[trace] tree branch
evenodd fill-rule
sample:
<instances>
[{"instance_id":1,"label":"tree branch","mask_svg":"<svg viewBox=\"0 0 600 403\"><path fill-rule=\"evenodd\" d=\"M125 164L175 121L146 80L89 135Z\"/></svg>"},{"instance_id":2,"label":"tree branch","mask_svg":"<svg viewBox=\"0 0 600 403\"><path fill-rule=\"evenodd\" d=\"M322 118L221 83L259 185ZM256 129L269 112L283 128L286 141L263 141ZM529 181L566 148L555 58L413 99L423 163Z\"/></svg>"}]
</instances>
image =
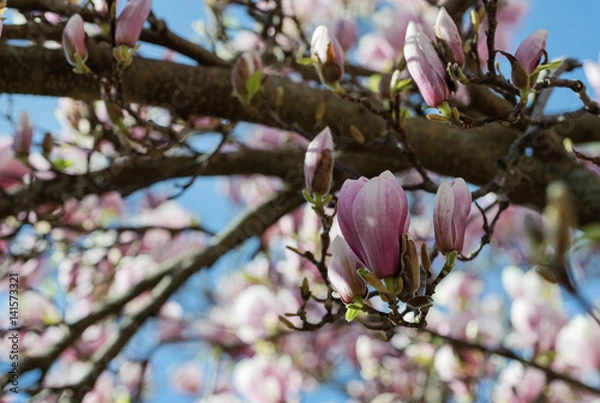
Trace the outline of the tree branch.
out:
<instances>
[{"instance_id":1,"label":"tree branch","mask_svg":"<svg viewBox=\"0 0 600 403\"><path fill-rule=\"evenodd\" d=\"M328 125L335 135L338 148L398 160L403 165L407 162L402 152L394 148L374 145L384 141L387 123L379 116L369 111L359 104L340 99L330 92L318 90L280 77L270 76L265 80L257 105L246 109L232 96L228 69L197 66L191 67L169 62L136 58L123 77L124 96L127 101L148 105L162 106L183 117L195 116L217 116L235 121L245 121L277 126L274 111L279 120L299 127L311 134ZM545 203L545 188L550 181L562 179L576 196L579 224L594 222L600 215L600 179L585 169L563 149L557 136L571 138L575 143L600 140L600 117L587 115L581 119L567 119L559 125L539 136L534 155L530 157L522 156L508 174L506 193L511 194L511 201L541 209ZM482 129L465 130L439 124L418 117L407 119L406 126L408 140L425 168L444 175L461 176L471 183L484 186L496 176L498 159L505 157L511 144L520 134L518 130L497 125L489 125ZM97 83L92 79L72 73L61 51L35 47L23 48L0 45L0 56L4 62L0 66L0 91L7 93L20 93L53 96L67 96L90 101L98 99L100 92ZM89 64L96 73L110 75L110 51L88 41L90 50ZM352 135L352 126L359 129L366 139L365 145L357 144ZM259 165L247 165L245 174L260 172ZM160 166L160 175L167 178L168 167ZM317 121L317 117L324 108L323 118ZM365 175L371 173L367 169L359 172ZM136 175L136 181L143 177Z\"/></svg>"}]
</instances>

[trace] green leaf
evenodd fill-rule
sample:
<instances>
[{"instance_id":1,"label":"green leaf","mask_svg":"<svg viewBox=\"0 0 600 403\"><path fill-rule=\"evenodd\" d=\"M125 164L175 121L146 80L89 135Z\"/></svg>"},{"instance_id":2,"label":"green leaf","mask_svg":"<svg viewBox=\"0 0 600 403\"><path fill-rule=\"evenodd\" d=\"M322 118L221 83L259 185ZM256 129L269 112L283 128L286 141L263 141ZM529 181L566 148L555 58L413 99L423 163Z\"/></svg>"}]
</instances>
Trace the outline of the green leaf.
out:
<instances>
[{"instance_id":1,"label":"green leaf","mask_svg":"<svg viewBox=\"0 0 600 403\"><path fill-rule=\"evenodd\" d=\"M400 92L410 87L412 83L412 81L409 77L408 79L400 80L402 81L398 82L392 92L393 93Z\"/></svg>"},{"instance_id":2,"label":"green leaf","mask_svg":"<svg viewBox=\"0 0 600 403\"><path fill-rule=\"evenodd\" d=\"M72 166L73 162L69 160L58 158L60 159L53 160L52 162L52 166L55 170L62 171Z\"/></svg>"},{"instance_id":3,"label":"green leaf","mask_svg":"<svg viewBox=\"0 0 600 403\"><path fill-rule=\"evenodd\" d=\"M248 96L248 100L250 100L254 95L260 91L262 78L262 72L263 71L257 70L250 76L246 83L246 89Z\"/></svg>"},{"instance_id":4,"label":"green leaf","mask_svg":"<svg viewBox=\"0 0 600 403\"><path fill-rule=\"evenodd\" d=\"M530 76L534 76L543 70L547 69L552 70L553 70L559 67L563 62L563 60L559 60L548 63L540 65L534 70Z\"/></svg>"}]
</instances>

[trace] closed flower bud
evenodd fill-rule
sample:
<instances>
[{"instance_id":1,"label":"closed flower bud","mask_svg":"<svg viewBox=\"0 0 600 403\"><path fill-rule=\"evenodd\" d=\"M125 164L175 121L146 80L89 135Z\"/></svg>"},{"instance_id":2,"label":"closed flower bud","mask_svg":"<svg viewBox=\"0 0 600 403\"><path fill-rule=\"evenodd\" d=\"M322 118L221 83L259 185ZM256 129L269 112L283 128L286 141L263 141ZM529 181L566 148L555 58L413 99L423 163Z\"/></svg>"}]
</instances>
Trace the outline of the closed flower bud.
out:
<instances>
[{"instance_id":1,"label":"closed flower bud","mask_svg":"<svg viewBox=\"0 0 600 403\"><path fill-rule=\"evenodd\" d=\"M445 43L450 50L451 62L455 62L462 66L464 62L464 55L462 47L462 40L460 34L456 25L444 7L441 7L438 13L436 22L434 28L437 38Z\"/></svg>"},{"instance_id":2,"label":"closed flower bud","mask_svg":"<svg viewBox=\"0 0 600 403\"><path fill-rule=\"evenodd\" d=\"M401 271L400 250L402 235L408 231L410 221L407 198L402 188L391 171L386 171L377 177L368 180L364 177L357 180L347 180L342 187L338 199L338 221L343 235L356 258L380 279L395 277Z\"/></svg>"},{"instance_id":3,"label":"closed flower bud","mask_svg":"<svg viewBox=\"0 0 600 403\"><path fill-rule=\"evenodd\" d=\"M77 62L75 57L75 53L79 55L83 61L87 60L88 55L85 43L85 38L84 23L82 17L78 14L74 14L68 21L63 31L62 40L63 47L67 61L73 66L77 66Z\"/></svg>"},{"instance_id":4,"label":"closed flower bud","mask_svg":"<svg viewBox=\"0 0 600 403\"><path fill-rule=\"evenodd\" d=\"M305 155L304 168L304 172L306 187L309 194L316 193L321 195L325 195L329 193L332 178L334 161L333 156L333 141L330 129L326 127L309 143L307 151Z\"/></svg>"},{"instance_id":5,"label":"closed flower bud","mask_svg":"<svg viewBox=\"0 0 600 403\"><path fill-rule=\"evenodd\" d=\"M544 29L540 29L529 36L524 40L518 48L515 54L515 57L525 71L527 75L531 75L538 66L544 54L546 45L546 40L548 35L548 31Z\"/></svg>"},{"instance_id":6,"label":"closed flower bud","mask_svg":"<svg viewBox=\"0 0 600 403\"><path fill-rule=\"evenodd\" d=\"M250 51L246 51L239 56L231 72L231 83L234 93L242 100L247 101L250 95L255 95L253 94L249 94L248 87L249 80L256 72L261 71L263 67L261 58L258 52L254 50ZM259 86L261 77L257 77L258 81L256 86L251 85L252 88Z\"/></svg>"},{"instance_id":7,"label":"closed flower bud","mask_svg":"<svg viewBox=\"0 0 600 403\"><path fill-rule=\"evenodd\" d=\"M462 252L466 227L468 218L470 212L472 199L468 187L462 178L456 178L449 184L445 181L439 186L435 201L433 222L436 242L439 251L444 255L453 251Z\"/></svg>"},{"instance_id":8,"label":"closed flower bud","mask_svg":"<svg viewBox=\"0 0 600 403\"><path fill-rule=\"evenodd\" d=\"M117 46L125 45L132 48L134 48L141 34L144 24L150 13L152 0L129 0L119 16L116 23L115 40Z\"/></svg>"},{"instance_id":9,"label":"closed flower bud","mask_svg":"<svg viewBox=\"0 0 600 403\"><path fill-rule=\"evenodd\" d=\"M20 116L19 119L14 136L13 148L16 154L23 155L28 155L31 147L33 132L33 127L28 116L27 112L23 112Z\"/></svg>"},{"instance_id":10,"label":"closed flower bud","mask_svg":"<svg viewBox=\"0 0 600 403\"><path fill-rule=\"evenodd\" d=\"M450 100L452 95L447 81L448 77L442 62L429 38L418 25L411 21L407 27L404 49L404 55L409 73L418 87L425 101L429 106L436 107L446 101Z\"/></svg>"},{"instance_id":11,"label":"closed flower bud","mask_svg":"<svg viewBox=\"0 0 600 403\"><path fill-rule=\"evenodd\" d=\"M364 297L367 293L367 288L366 284L358 274L357 271L361 266L354 258L345 240L339 236L336 236L331 245L331 249L332 257L328 269L328 277L333 287L338 293L340 297L346 304L351 303L357 297Z\"/></svg>"},{"instance_id":12,"label":"closed flower bud","mask_svg":"<svg viewBox=\"0 0 600 403\"><path fill-rule=\"evenodd\" d=\"M52 152L54 146L53 141L52 134L48 132L44 135L44 137L42 143L42 150L45 156L49 157Z\"/></svg>"},{"instance_id":13,"label":"closed flower bud","mask_svg":"<svg viewBox=\"0 0 600 403\"><path fill-rule=\"evenodd\" d=\"M317 60L316 68L322 82L329 85L337 82L342 79L344 72L344 55L342 47L336 39L329 34L327 27L320 25L315 30L312 36L311 43L311 56Z\"/></svg>"}]
</instances>

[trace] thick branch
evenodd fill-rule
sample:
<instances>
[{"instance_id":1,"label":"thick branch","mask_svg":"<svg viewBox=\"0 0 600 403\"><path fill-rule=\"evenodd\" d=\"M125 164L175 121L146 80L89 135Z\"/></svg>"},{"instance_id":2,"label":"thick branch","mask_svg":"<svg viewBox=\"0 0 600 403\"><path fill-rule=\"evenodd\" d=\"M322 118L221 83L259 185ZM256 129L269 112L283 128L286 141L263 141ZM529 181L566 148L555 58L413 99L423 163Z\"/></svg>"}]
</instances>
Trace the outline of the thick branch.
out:
<instances>
[{"instance_id":1,"label":"thick branch","mask_svg":"<svg viewBox=\"0 0 600 403\"><path fill-rule=\"evenodd\" d=\"M124 74L123 85L126 100L142 104L163 106L184 117L192 115L212 115L237 121L241 120L277 126L272 113L277 112L279 121L297 125L311 134L321 127L330 126L336 137L338 148L396 159L405 167L406 162L403 154L393 147L364 146L356 143L350 129L353 125L361 131L370 145L384 140L386 125L381 117L370 112L359 104L341 100L330 92L322 91L275 76L269 76L263 86L262 93L252 108L246 110L232 97L228 69L186 66L163 61L149 60L137 58ZM498 125L489 125L482 129L463 130L431 122L421 118L412 118L405 123L409 141L415 150L419 159L426 168L444 175L461 176L471 183L482 185L494 178L497 170L497 160L503 157L520 131ZM566 181L576 196L580 224L584 224L595 220L600 216L600 179L584 169L565 153L560 151L560 144L545 134L536 146L534 157L522 157L506 179L514 202L540 208L544 205L545 188L548 182L559 179ZM56 96L65 96L94 101L99 98L98 84L91 79L72 73L61 51L34 47L22 48L0 45L0 92ZM600 140L600 117L589 115L579 120L569 119L552 130L563 137L569 137L575 142ZM109 49L101 49L91 43L89 64L96 73L110 75ZM259 165L247 165L243 173L249 174L262 171ZM322 104L326 111L319 123L315 121ZM366 167L362 174L374 174ZM276 102L277 94L283 94L275 107ZM137 182L144 176L136 175Z\"/></svg>"}]
</instances>

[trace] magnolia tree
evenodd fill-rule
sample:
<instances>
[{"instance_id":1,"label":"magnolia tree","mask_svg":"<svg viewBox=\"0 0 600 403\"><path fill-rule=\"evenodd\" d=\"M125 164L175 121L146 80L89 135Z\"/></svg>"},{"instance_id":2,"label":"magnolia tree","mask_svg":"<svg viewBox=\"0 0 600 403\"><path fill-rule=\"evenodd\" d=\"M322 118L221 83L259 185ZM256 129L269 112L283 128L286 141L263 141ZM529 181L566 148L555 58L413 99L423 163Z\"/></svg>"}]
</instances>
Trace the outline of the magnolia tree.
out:
<instances>
[{"instance_id":1,"label":"magnolia tree","mask_svg":"<svg viewBox=\"0 0 600 403\"><path fill-rule=\"evenodd\" d=\"M334 0L206 1L194 40L179 36L173 22L163 20L149 0L114 1L14 0L0 2L0 89L3 93L58 97L59 130L43 131L38 109L16 116L7 108L2 116L14 129L0 144L1 351L3 402L27 401L60 402L163 401L177 396L200 402L401 401L591 402L600 399L600 328L592 297L581 292L580 285L598 275L600 199L599 156L593 156L600 138L600 108L593 98L600 96L600 65L546 53L553 27L540 27L518 45L509 36L528 6L520 0ZM557 90L577 94L578 105L553 114L544 109ZM228 224L207 226L202 219L223 210L223 203L238 213ZM583 68L591 88L564 75ZM219 193L208 195L200 177L213 177ZM191 195L198 209L188 212L179 201ZM207 135L220 140L208 148Z\"/></svg>"}]
</instances>

